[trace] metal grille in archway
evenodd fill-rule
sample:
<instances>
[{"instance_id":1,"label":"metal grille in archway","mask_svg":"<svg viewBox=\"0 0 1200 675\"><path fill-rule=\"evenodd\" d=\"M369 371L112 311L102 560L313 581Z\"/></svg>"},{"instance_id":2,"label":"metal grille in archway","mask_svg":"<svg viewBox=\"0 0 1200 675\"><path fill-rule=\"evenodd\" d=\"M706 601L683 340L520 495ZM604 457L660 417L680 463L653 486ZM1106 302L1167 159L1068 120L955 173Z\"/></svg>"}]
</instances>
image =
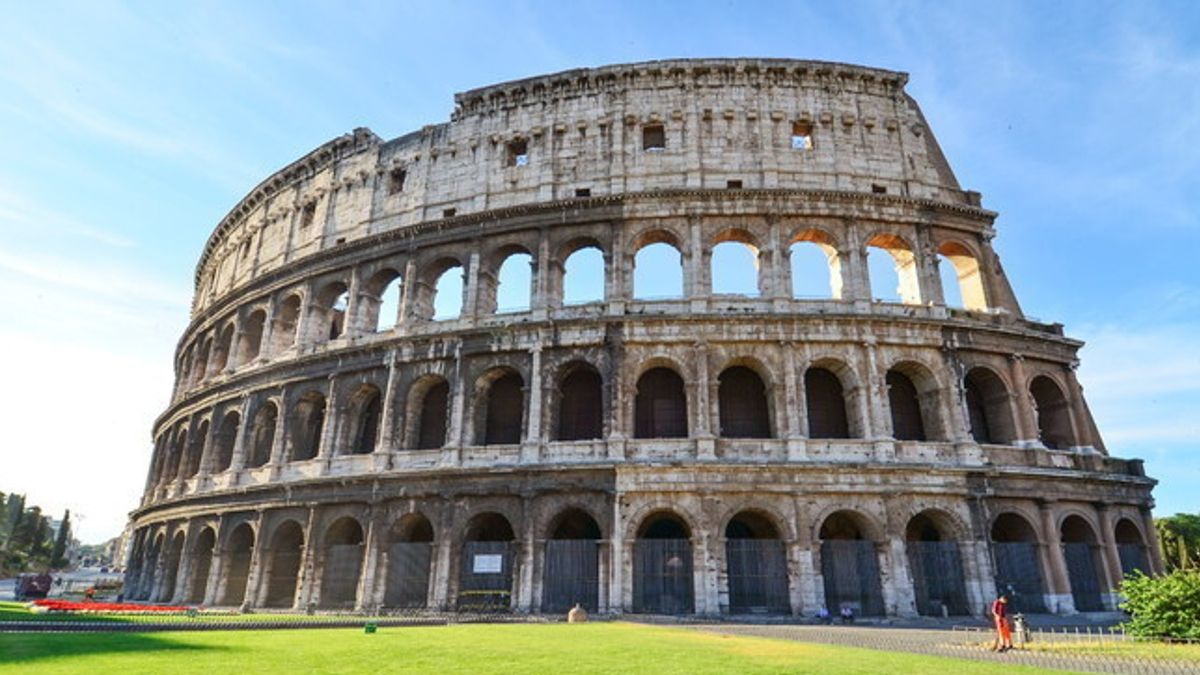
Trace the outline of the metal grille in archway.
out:
<instances>
[{"instance_id":1,"label":"metal grille in archway","mask_svg":"<svg viewBox=\"0 0 1200 675\"><path fill-rule=\"evenodd\" d=\"M639 539L633 543L633 612L638 613L665 614L689 614L694 612L693 564L691 541L684 539Z\"/></svg>"},{"instance_id":2,"label":"metal grille in archway","mask_svg":"<svg viewBox=\"0 0 1200 675\"><path fill-rule=\"evenodd\" d=\"M995 565L995 583L998 593L1009 593L1011 611L1026 613L1046 613L1043 582L1038 558L1037 545L1032 542L993 542L991 546Z\"/></svg>"},{"instance_id":3,"label":"metal grille in archway","mask_svg":"<svg viewBox=\"0 0 1200 675\"><path fill-rule=\"evenodd\" d=\"M363 544L339 544L329 546L326 551L320 593L320 603L323 608L353 608L355 604L363 554Z\"/></svg>"},{"instance_id":4,"label":"metal grille in archway","mask_svg":"<svg viewBox=\"0 0 1200 675\"><path fill-rule=\"evenodd\" d=\"M1062 544L1066 560L1069 579L1076 611L1104 611L1096 563L1095 552L1091 543L1073 542Z\"/></svg>"},{"instance_id":5,"label":"metal grille in archway","mask_svg":"<svg viewBox=\"0 0 1200 675\"><path fill-rule=\"evenodd\" d=\"M598 591L599 585L598 562L599 547L597 541L578 539L547 540L545 546L542 611L550 613L561 613L569 610L577 603L592 612L598 610Z\"/></svg>"},{"instance_id":6,"label":"metal grille in archway","mask_svg":"<svg viewBox=\"0 0 1200 675\"><path fill-rule=\"evenodd\" d=\"M734 613L787 613L790 609L786 555L783 541L776 539L728 539L726 543L730 611Z\"/></svg>"},{"instance_id":7,"label":"metal grille in archway","mask_svg":"<svg viewBox=\"0 0 1200 675\"><path fill-rule=\"evenodd\" d=\"M187 595L187 602L197 604L204 602L212 560L212 548L192 552L195 558L191 582L191 586Z\"/></svg>"},{"instance_id":8,"label":"metal grille in archway","mask_svg":"<svg viewBox=\"0 0 1200 675\"><path fill-rule=\"evenodd\" d=\"M432 544L425 542L396 542L389 547L386 587L384 605L388 607L401 608L424 608L427 602L430 566L432 555Z\"/></svg>"},{"instance_id":9,"label":"metal grille in archway","mask_svg":"<svg viewBox=\"0 0 1200 675\"><path fill-rule=\"evenodd\" d=\"M515 548L513 542L492 542L470 541L464 543L462 556L458 597L458 609L463 610L488 611L509 610L512 605L512 571Z\"/></svg>"},{"instance_id":10,"label":"metal grille in archway","mask_svg":"<svg viewBox=\"0 0 1200 675\"><path fill-rule=\"evenodd\" d=\"M302 554L300 550L281 550L274 553L272 557L267 596L265 604L269 607L291 608L294 604L296 588L301 562Z\"/></svg>"},{"instance_id":11,"label":"metal grille in archway","mask_svg":"<svg viewBox=\"0 0 1200 675\"><path fill-rule=\"evenodd\" d=\"M827 607L835 615L841 607L850 606L858 616L882 616L884 612L881 583L875 546L873 542L864 540L826 540L821 544L821 562Z\"/></svg>"},{"instance_id":12,"label":"metal grille in archway","mask_svg":"<svg viewBox=\"0 0 1200 675\"><path fill-rule=\"evenodd\" d=\"M914 591L918 613L925 616L962 615L968 614L963 571L958 543L954 541L906 541L906 548L914 584Z\"/></svg>"},{"instance_id":13,"label":"metal grille in archway","mask_svg":"<svg viewBox=\"0 0 1200 675\"><path fill-rule=\"evenodd\" d=\"M1136 570L1148 574L1150 569L1144 548L1139 544L1118 544L1118 552L1123 575L1128 575Z\"/></svg>"},{"instance_id":14,"label":"metal grille in archway","mask_svg":"<svg viewBox=\"0 0 1200 675\"><path fill-rule=\"evenodd\" d=\"M244 602L251 559L251 553L248 551L230 554L225 576L226 580L222 603L226 605L239 605Z\"/></svg>"}]
</instances>

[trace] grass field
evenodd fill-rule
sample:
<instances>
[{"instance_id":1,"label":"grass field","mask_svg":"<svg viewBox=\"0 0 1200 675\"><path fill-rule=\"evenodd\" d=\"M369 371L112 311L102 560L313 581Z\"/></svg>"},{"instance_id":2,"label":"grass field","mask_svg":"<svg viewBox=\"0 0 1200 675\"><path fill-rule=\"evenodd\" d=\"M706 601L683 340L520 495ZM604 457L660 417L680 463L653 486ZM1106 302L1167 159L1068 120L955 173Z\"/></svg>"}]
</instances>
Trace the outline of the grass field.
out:
<instances>
[{"instance_id":1,"label":"grass field","mask_svg":"<svg viewBox=\"0 0 1200 675\"><path fill-rule=\"evenodd\" d=\"M381 628L375 635L356 629L197 632L141 634L0 634L0 673L120 673L124 675L143 673L337 673L399 672L448 674L521 673L707 674L834 673L839 675L952 672L956 675L1050 672L1031 668L759 638L726 636L684 629L623 623L597 623L582 625L462 625L442 627Z\"/></svg>"},{"instance_id":2,"label":"grass field","mask_svg":"<svg viewBox=\"0 0 1200 675\"><path fill-rule=\"evenodd\" d=\"M162 623L250 622L261 621L281 622L296 621L335 621L349 618L363 620L362 615L340 615L322 614L310 616L298 613L218 613L208 614L202 613L192 618L181 612L133 614L90 614L86 613L32 612L28 610L25 603L9 602L0 601L0 623L8 621L67 622L139 622Z\"/></svg>"}]
</instances>

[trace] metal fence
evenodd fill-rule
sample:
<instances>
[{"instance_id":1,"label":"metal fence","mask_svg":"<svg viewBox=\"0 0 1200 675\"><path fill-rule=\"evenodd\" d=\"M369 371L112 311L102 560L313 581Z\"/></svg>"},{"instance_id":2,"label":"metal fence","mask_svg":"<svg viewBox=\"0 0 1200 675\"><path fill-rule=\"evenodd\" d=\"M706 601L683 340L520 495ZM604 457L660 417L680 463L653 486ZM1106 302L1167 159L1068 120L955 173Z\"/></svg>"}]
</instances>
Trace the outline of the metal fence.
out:
<instances>
[{"instance_id":1,"label":"metal fence","mask_svg":"<svg viewBox=\"0 0 1200 675\"><path fill-rule=\"evenodd\" d=\"M270 607L288 608L293 606L302 556L300 550L281 550L274 552L270 569L265 606Z\"/></svg>"},{"instance_id":2,"label":"metal fence","mask_svg":"<svg viewBox=\"0 0 1200 675\"><path fill-rule=\"evenodd\" d=\"M836 614L840 608L849 606L859 616L882 616L884 611L881 582L874 542L862 540L826 540L821 544L821 563L827 607Z\"/></svg>"},{"instance_id":3,"label":"metal fence","mask_svg":"<svg viewBox=\"0 0 1200 675\"><path fill-rule=\"evenodd\" d=\"M914 591L918 612L925 616L962 615L969 614L966 598L964 577L958 543L953 541L907 541L906 548L914 584Z\"/></svg>"},{"instance_id":4,"label":"metal fence","mask_svg":"<svg viewBox=\"0 0 1200 675\"><path fill-rule=\"evenodd\" d=\"M1012 611L1026 613L1046 613L1043 583L1038 556L1037 545L1032 542L996 542L991 544L996 573L995 582L998 591L1009 594Z\"/></svg>"},{"instance_id":5,"label":"metal fence","mask_svg":"<svg viewBox=\"0 0 1200 675\"><path fill-rule=\"evenodd\" d=\"M1148 573L1149 567L1145 550L1143 546L1139 544L1118 544L1118 551L1122 572L1125 576L1136 570Z\"/></svg>"},{"instance_id":6,"label":"metal fence","mask_svg":"<svg viewBox=\"0 0 1200 675\"><path fill-rule=\"evenodd\" d=\"M329 546L326 551L320 593L320 604L322 608L352 608L356 600L358 583L362 565L363 544L339 544Z\"/></svg>"},{"instance_id":7,"label":"metal fence","mask_svg":"<svg viewBox=\"0 0 1200 675\"><path fill-rule=\"evenodd\" d=\"M638 613L665 614L689 614L694 612L693 563L691 541L684 539L641 539L635 541L633 547L633 612Z\"/></svg>"},{"instance_id":8,"label":"metal fence","mask_svg":"<svg viewBox=\"0 0 1200 675\"><path fill-rule=\"evenodd\" d=\"M427 602L430 567L432 556L432 544L421 542L397 542L389 547L387 555L387 573L384 600L384 606L394 608L424 608Z\"/></svg>"},{"instance_id":9,"label":"metal fence","mask_svg":"<svg viewBox=\"0 0 1200 675\"><path fill-rule=\"evenodd\" d=\"M251 561L251 551L235 552L229 556L228 565L225 572L226 582L221 604L232 605L239 605L244 602Z\"/></svg>"},{"instance_id":10,"label":"metal fence","mask_svg":"<svg viewBox=\"0 0 1200 675\"><path fill-rule=\"evenodd\" d=\"M783 541L775 539L729 539L726 544L730 611L736 613L788 613L790 609L786 555Z\"/></svg>"},{"instance_id":11,"label":"metal fence","mask_svg":"<svg viewBox=\"0 0 1200 675\"><path fill-rule=\"evenodd\" d=\"M570 609L577 603L593 613L598 609L599 583L598 560L599 549L598 542L591 540L549 540L545 542L542 611L560 613Z\"/></svg>"},{"instance_id":12,"label":"metal fence","mask_svg":"<svg viewBox=\"0 0 1200 675\"><path fill-rule=\"evenodd\" d=\"M498 611L511 609L512 571L515 546L512 542L485 542L471 541L463 545L457 606L459 610L484 611Z\"/></svg>"},{"instance_id":13,"label":"metal fence","mask_svg":"<svg viewBox=\"0 0 1200 675\"><path fill-rule=\"evenodd\" d=\"M1101 611L1105 609L1101 597L1101 589L1096 564L1096 557L1093 545L1089 543L1073 543L1062 543L1075 608L1079 611Z\"/></svg>"}]
</instances>

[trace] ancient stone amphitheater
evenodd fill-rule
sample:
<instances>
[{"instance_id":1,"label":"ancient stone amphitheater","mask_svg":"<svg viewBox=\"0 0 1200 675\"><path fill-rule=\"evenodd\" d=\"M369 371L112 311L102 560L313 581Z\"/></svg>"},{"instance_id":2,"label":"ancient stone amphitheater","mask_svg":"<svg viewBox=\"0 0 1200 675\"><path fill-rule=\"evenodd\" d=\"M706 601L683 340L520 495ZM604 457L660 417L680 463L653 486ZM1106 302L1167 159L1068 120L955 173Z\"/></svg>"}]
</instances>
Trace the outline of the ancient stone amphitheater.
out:
<instances>
[{"instance_id":1,"label":"ancient stone amphitheater","mask_svg":"<svg viewBox=\"0 0 1200 675\"><path fill-rule=\"evenodd\" d=\"M998 588L1013 592L1020 609L1064 613L1112 609L1122 572L1160 567L1150 516L1152 485L1140 462L1108 456L1075 376L1079 342L1023 314L992 247L996 215L958 183L900 73L849 65L787 60L725 59L666 61L576 70L480 88L457 95L451 119L386 142L365 128L328 142L261 182L216 226L196 267L193 317L176 350L176 391L154 428L155 449L141 506L132 514L133 541L126 593L144 600L280 608L562 612L577 603L600 612L809 615L850 606L859 616L979 614Z\"/></svg>"}]
</instances>

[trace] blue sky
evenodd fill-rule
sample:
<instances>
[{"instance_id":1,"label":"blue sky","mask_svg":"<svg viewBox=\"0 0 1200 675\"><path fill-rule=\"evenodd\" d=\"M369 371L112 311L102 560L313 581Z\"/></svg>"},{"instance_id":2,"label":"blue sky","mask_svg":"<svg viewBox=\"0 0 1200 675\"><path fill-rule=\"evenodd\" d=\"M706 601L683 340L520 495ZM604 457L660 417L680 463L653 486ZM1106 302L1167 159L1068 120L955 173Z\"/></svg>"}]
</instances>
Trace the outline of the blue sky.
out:
<instances>
[{"instance_id":1,"label":"blue sky","mask_svg":"<svg viewBox=\"0 0 1200 675\"><path fill-rule=\"evenodd\" d=\"M1200 511L1200 358L1194 348L1200 333L1200 196L1200 3L689 2L439 3L382 2L7 3L0 29L0 396L0 490L23 491L44 507L76 510L85 541L116 535L144 485L152 420L168 402L173 347L187 320L193 266L213 225L258 181L326 140L363 125L388 138L448 118L454 92L495 82L574 67L671 57L762 56L847 61L904 71L963 186L983 192L985 206L1000 212L996 246L1027 314L1065 323L1069 334L1087 341L1080 378L1112 453L1146 458L1148 471L1160 479L1158 512Z\"/></svg>"}]
</instances>

